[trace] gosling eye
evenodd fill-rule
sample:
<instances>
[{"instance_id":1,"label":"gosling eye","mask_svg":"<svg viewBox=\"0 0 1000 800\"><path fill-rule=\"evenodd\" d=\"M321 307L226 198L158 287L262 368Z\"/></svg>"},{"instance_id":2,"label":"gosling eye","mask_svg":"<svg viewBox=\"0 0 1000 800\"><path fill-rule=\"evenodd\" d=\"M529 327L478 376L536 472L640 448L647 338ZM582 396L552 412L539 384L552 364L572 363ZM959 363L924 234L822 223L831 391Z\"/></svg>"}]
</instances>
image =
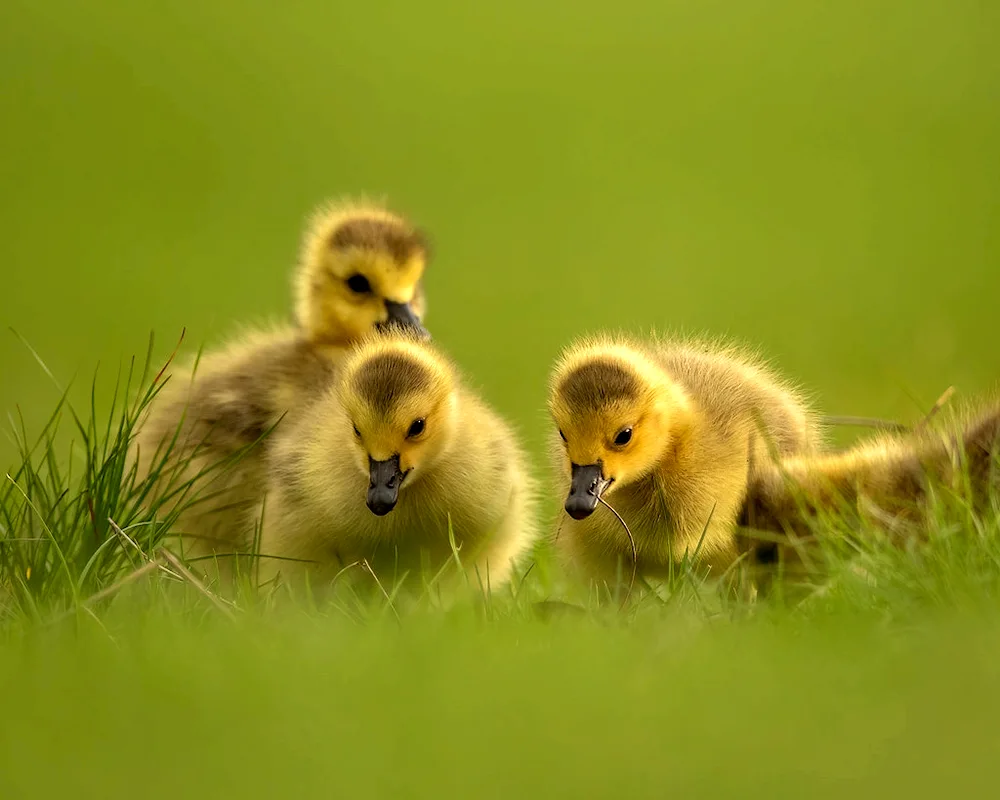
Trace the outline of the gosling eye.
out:
<instances>
[{"instance_id":1,"label":"gosling eye","mask_svg":"<svg viewBox=\"0 0 1000 800\"><path fill-rule=\"evenodd\" d=\"M353 426L353 430L355 437L359 439L361 438L361 434L359 430L356 426Z\"/></svg>"},{"instance_id":2,"label":"gosling eye","mask_svg":"<svg viewBox=\"0 0 1000 800\"><path fill-rule=\"evenodd\" d=\"M632 428L625 428L617 433L614 440L614 444L619 447L627 445L630 441L632 437Z\"/></svg>"},{"instance_id":3,"label":"gosling eye","mask_svg":"<svg viewBox=\"0 0 1000 800\"><path fill-rule=\"evenodd\" d=\"M408 430L407 434L407 438L415 438L424 432L425 426L425 421L422 417L413 421Z\"/></svg>"},{"instance_id":4,"label":"gosling eye","mask_svg":"<svg viewBox=\"0 0 1000 800\"><path fill-rule=\"evenodd\" d=\"M355 274L348 278L346 282L348 287L356 294L368 294L371 290L371 286L367 278L360 274Z\"/></svg>"},{"instance_id":5,"label":"gosling eye","mask_svg":"<svg viewBox=\"0 0 1000 800\"><path fill-rule=\"evenodd\" d=\"M560 428L559 430L559 434L563 442L569 443L568 442L568 440L564 433Z\"/></svg>"}]
</instances>

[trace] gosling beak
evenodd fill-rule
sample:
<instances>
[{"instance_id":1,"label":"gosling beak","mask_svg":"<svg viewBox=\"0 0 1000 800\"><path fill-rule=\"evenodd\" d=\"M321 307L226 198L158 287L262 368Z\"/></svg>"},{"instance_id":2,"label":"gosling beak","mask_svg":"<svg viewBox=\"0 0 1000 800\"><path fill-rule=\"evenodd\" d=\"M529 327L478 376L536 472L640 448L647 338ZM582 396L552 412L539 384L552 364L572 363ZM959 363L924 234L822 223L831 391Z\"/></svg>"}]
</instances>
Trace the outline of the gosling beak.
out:
<instances>
[{"instance_id":1,"label":"gosling beak","mask_svg":"<svg viewBox=\"0 0 1000 800\"><path fill-rule=\"evenodd\" d=\"M574 519L581 520L589 516L596 508L601 495L614 480L603 478L602 464L596 463L588 465L571 464L571 487L565 503L565 510Z\"/></svg>"},{"instance_id":2,"label":"gosling beak","mask_svg":"<svg viewBox=\"0 0 1000 800\"><path fill-rule=\"evenodd\" d=\"M400 469L398 453L385 461L376 461L369 457L370 471L370 483L367 495L366 505L372 513L378 516L383 516L391 512L397 503L399 488L405 475Z\"/></svg>"},{"instance_id":3,"label":"gosling beak","mask_svg":"<svg viewBox=\"0 0 1000 800\"><path fill-rule=\"evenodd\" d=\"M388 314L388 320L378 323L376 327L380 329L387 329L394 325L407 329L411 329L424 339L430 339L430 334L422 325L420 321L408 303L401 303L385 300L385 304Z\"/></svg>"}]
</instances>

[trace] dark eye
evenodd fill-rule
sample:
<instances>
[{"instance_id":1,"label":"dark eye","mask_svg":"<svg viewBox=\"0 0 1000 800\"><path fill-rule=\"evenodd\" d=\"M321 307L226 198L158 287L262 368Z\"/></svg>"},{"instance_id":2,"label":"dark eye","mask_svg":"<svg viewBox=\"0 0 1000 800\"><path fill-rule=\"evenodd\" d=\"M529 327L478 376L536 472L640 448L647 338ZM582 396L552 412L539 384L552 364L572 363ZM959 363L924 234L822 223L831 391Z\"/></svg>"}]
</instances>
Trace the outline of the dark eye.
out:
<instances>
[{"instance_id":1,"label":"dark eye","mask_svg":"<svg viewBox=\"0 0 1000 800\"><path fill-rule=\"evenodd\" d=\"M371 292L371 287L368 280L364 275L356 274L348 278L346 282L349 288L354 292L358 294L365 294Z\"/></svg>"},{"instance_id":2,"label":"dark eye","mask_svg":"<svg viewBox=\"0 0 1000 800\"><path fill-rule=\"evenodd\" d=\"M411 425L407 433L407 438L414 438L420 435L425 429L425 419L416 419Z\"/></svg>"},{"instance_id":3,"label":"dark eye","mask_svg":"<svg viewBox=\"0 0 1000 800\"><path fill-rule=\"evenodd\" d=\"M614 444L618 446L624 446L628 444L632 437L632 428L626 428L620 431L619 431L614 440Z\"/></svg>"},{"instance_id":4,"label":"dark eye","mask_svg":"<svg viewBox=\"0 0 1000 800\"><path fill-rule=\"evenodd\" d=\"M568 441L565 435L561 429L559 431L560 438L561 437L564 442L568 442Z\"/></svg>"},{"instance_id":5,"label":"dark eye","mask_svg":"<svg viewBox=\"0 0 1000 800\"><path fill-rule=\"evenodd\" d=\"M356 426L353 426L353 431L356 437L359 438L361 437L361 434L359 430Z\"/></svg>"}]
</instances>

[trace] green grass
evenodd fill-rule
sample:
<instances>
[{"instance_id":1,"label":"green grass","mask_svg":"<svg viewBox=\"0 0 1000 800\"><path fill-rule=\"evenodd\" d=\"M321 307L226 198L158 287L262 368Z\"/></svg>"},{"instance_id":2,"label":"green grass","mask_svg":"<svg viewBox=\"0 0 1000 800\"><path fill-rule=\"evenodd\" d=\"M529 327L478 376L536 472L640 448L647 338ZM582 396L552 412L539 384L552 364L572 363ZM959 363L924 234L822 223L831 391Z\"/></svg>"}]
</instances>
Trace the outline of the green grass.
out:
<instances>
[{"instance_id":1,"label":"green grass","mask_svg":"<svg viewBox=\"0 0 1000 800\"><path fill-rule=\"evenodd\" d=\"M6 700L0 764L0 786L8 797L79 796L303 796L429 797L588 796L592 797L733 796L794 797L989 795L996 782L999 641L996 619L930 624L917 633L819 624L793 631L764 624L708 630L661 623L614 630L581 623L550 626L529 622L489 627L427 618L403 627L352 628L320 616L194 628L162 615L105 631L89 627L69 637L36 635L0 657L0 675L19 690Z\"/></svg>"},{"instance_id":2,"label":"green grass","mask_svg":"<svg viewBox=\"0 0 1000 800\"><path fill-rule=\"evenodd\" d=\"M142 792L155 796L306 795L504 796L526 790L535 795L662 796L663 792L781 796L863 794L987 791L994 780L1000 646L1000 511L974 516L958 495L940 497L927 541L900 549L872 531L853 532L849 516L824 518L819 530L829 538L823 566L778 586L764 603L737 601L684 564L665 585L641 584L621 607L622 586L589 595L564 579L542 547L533 569L507 589L484 594L476 585L444 601L435 589L409 598L368 579L331 595L287 594L282 587L238 588L233 601L221 598L171 561L151 568L177 512L150 491L154 480L138 480L125 459L135 421L160 384L147 369L136 386L131 372L121 378L125 398L106 421L59 406L76 423L86 466L77 476L63 470L51 424L0 492L0 595L4 599L0 677L9 688L0 743L0 793L12 797L73 793L117 797Z\"/></svg>"},{"instance_id":3,"label":"green grass","mask_svg":"<svg viewBox=\"0 0 1000 800\"><path fill-rule=\"evenodd\" d=\"M8 419L0 455L14 481L0 486L0 673L5 691L0 739L0 797L180 795L631 796L982 795L996 783L1000 575L996 512L971 518L960 502L942 502L928 545L905 549L839 539L826 570L753 609L719 596L690 572L621 615L612 599L580 596L543 557L518 592L444 608L430 597L415 607L346 595L315 604L244 591L231 618L189 582L157 570L115 589L164 543L170 518L140 510L144 486L130 474L122 445L153 377L130 359L157 332L150 363L161 365L186 327L188 352L220 343L242 323L288 315L287 283L305 213L326 195L382 192L431 231L437 256L427 276L432 333L542 458L545 374L557 351L574 335L605 328L706 330L755 342L827 412L915 420L951 384L963 399L995 386L1000 204L1000 6L969 0L691 2L327 3L200 2L159 4L10 0L0 12L0 170L0 321L23 336L0 336L0 408ZM588 607L582 615L554 604L563 600Z\"/></svg>"}]
</instances>

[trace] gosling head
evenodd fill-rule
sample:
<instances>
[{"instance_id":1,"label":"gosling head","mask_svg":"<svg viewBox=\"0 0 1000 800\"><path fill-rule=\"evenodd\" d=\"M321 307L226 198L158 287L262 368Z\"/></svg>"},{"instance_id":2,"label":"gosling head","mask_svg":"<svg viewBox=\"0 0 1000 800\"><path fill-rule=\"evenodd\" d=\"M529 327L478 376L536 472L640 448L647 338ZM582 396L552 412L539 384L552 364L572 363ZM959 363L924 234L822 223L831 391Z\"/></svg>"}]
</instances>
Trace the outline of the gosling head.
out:
<instances>
[{"instance_id":1,"label":"gosling head","mask_svg":"<svg viewBox=\"0 0 1000 800\"><path fill-rule=\"evenodd\" d=\"M457 403L456 380L452 366L414 334L398 331L384 336L370 337L354 352L345 366L339 392L358 467L369 479L366 502L371 513L382 516L395 509L401 489L414 483L450 447L456 423Z\"/></svg>"},{"instance_id":2,"label":"gosling head","mask_svg":"<svg viewBox=\"0 0 1000 800\"><path fill-rule=\"evenodd\" d=\"M328 206L317 211L304 241L295 283L297 320L312 340L323 344L343 345L355 342L374 329L399 326L429 337L421 322L425 311L425 302L421 281L428 257L428 245L422 233L401 217L376 206Z\"/></svg>"},{"instance_id":3,"label":"gosling head","mask_svg":"<svg viewBox=\"0 0 1000 800\"><path fill-rule=\"evenodd\" d=\"M570 473L571 485L565 504L566 513L579 521L592 514L602 496L648 475L658 462L676 432L677 424L686 407L686 399L665 373L638 349L622 344L599 341L576 344L563 353L550 378L549 409L561 439L563 464Z\"/></svg>"}]
</instances>

